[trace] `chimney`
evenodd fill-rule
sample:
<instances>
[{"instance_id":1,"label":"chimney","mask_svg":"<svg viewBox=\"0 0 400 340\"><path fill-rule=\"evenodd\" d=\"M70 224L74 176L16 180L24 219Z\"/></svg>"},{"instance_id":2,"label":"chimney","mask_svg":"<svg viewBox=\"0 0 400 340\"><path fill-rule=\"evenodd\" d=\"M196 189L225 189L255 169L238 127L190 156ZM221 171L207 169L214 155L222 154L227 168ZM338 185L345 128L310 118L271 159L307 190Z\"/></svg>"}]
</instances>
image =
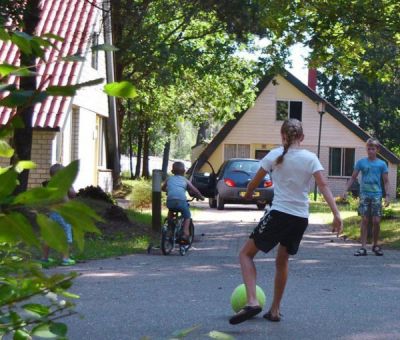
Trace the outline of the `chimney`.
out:
<instances>
[{"instance_id":1,"label":"chimney","mask_svg":"<svg viewBox=\"0 0 400 340\"><path fill-rule=\"evenodd\" d=\"M308 87L314 91L315 92L316 92L317 80L317 70L313 68L309 68L308 71Z\"/></svg>"}]
</instances>

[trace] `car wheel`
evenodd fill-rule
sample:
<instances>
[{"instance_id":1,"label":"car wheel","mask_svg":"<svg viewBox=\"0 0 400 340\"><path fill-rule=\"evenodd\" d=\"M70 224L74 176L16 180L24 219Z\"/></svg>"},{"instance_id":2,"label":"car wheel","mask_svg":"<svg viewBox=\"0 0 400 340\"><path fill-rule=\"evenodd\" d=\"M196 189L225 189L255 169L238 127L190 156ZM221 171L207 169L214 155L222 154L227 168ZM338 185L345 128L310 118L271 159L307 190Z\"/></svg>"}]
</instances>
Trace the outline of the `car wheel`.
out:
<instances>
[{"instance_id":1,"label":"car wheel","mask_svg":"<svg viewBox=\"0 0 400 340\"><path fill-rule=\"evenodd\" d=\"M216 197L216 201L217 209L219 210L223 210L224 208L224 202L219 193L218 193Z\"/></svg>"},{"instance_id":2,"label":"car wheel","mask_svg":"<svg viewBox=\"0 0 400 340\"><path fill-rule=\"evenodd\" d=\"M264 210L266 206L266 203L258 203L256 204L258 209L260 210Z\"/></svg>"},{"instance_id":3,"label":"car wheel","mask_svg":"<svg viewBox=\"0 0 400 340\"><path fill-rule=\"evenodd\" d=\"M211 198L209 198L209 207L212 208L216 208L217 206L217 202L215 198L213 197Z\"/></svg>"}]
</instances>

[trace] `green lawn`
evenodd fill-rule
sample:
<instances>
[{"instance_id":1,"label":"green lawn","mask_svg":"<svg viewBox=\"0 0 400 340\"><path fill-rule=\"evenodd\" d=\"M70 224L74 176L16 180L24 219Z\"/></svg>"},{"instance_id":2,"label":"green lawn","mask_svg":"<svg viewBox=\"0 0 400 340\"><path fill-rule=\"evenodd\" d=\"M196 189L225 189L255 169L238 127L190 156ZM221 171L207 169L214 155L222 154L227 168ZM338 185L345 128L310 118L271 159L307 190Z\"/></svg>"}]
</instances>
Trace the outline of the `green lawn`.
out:
<instances>
[{"instance_id":1,"label":"green lawn","mask_svg":"<svg viewBox=\"0 0 400 340\"><path fill-rule=\"evenodd\" d=\"M383 245L395 249L400 249L400 203L396 202L390 205L389 207L384 209L384 216L381 221L381 230L380 239ZM360 232L360 218L357 213L357 201L352 200L350 204L338 204L344 224L344 230L343 234L347 236L350 239L359 240ZM319 223L329 224L332 220L332 215L329 208L325 202L312 202L310 204L310 220L319 221Z\"/></svg>"}]
</instances>

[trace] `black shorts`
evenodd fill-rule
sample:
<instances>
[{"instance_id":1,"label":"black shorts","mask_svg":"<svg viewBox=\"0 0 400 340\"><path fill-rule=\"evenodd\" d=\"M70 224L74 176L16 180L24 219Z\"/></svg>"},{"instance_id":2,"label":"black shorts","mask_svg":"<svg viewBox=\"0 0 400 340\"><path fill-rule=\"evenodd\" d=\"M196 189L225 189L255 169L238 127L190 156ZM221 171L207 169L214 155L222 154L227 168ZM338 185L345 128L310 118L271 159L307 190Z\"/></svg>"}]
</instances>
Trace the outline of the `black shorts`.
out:
<instances>
[{"instance_id":1,"label":"black shorts","mask_svg":"<svg viewBox=\"0 0 400 340\"><path fill-rule=\"evenodd\" d=\"M278 243L286 247L288 254L295 255L297 252L304 233L308 225L308 219L292 215L275 210L266 212L253 232L251 233L250 238L254 240L256 247L266 253L273 249Z\"/></svg>"}]
</instances>

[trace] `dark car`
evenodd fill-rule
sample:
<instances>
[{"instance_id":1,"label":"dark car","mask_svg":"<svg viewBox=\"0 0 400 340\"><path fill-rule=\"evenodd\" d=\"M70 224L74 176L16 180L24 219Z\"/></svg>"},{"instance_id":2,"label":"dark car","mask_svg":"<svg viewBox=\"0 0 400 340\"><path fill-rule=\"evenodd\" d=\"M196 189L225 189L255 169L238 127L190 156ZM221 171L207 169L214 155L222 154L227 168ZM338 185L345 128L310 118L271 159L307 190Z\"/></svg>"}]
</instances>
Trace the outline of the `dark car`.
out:
<instances>
[{"instance_id":1,"label":"dark car","mask_svg":"<svg viewBox=\"0 0 400 340\"><path fill-rule=\"evenodd\" d=\"M273 184L269 175L267 174L254 193L253 200L248 200L244 198L247 186L260 167L259 160L243 158L235 158L224 162L221 166L217 173L212 172L211 174L195 173L191 176L191 181L200 191L204 196L209 198L209 204L211 208L216 208L220 210L224 209L225 203L236 204L256 204L259 209L264 209L267 204L271 204L273 197Z\"/></svg>"}]
</instances>

